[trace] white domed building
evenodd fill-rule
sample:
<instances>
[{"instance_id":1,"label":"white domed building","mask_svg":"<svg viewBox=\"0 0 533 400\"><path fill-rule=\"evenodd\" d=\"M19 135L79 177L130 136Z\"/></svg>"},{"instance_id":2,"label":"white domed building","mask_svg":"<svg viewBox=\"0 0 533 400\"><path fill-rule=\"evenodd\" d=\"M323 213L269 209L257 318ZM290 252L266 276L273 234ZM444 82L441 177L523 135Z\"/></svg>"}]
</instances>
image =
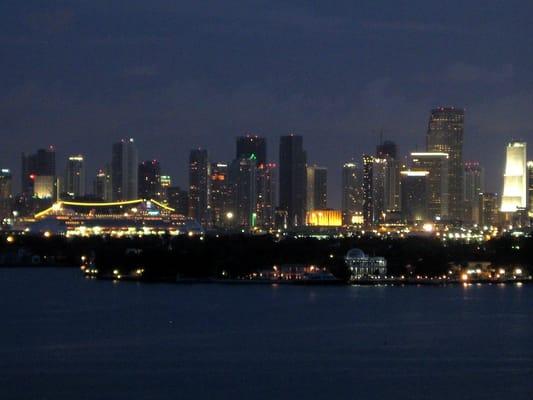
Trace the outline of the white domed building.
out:
<instances>
[{"instance_id":1,"label":"white domed building","mask_svg":"<svg viewBox=\"0 0 533 400\"><path fill-rule=\"evenodd\" d=\"M351 279L354 280L365 278L386 276L387 270L387 260L383 257L371 257L364 253L361 249L355 248L349 250L345 257L345 261L351 272Z\"/></svg>"}]
</instances>

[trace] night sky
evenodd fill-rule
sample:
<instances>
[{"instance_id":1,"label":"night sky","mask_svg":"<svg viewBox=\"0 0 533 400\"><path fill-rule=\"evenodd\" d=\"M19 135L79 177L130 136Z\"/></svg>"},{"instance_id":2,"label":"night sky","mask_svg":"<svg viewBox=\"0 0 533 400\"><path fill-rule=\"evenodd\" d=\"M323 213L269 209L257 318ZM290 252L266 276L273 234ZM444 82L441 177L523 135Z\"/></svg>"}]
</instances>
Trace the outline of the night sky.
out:
<instances>
[{"instance_id":1,"label":"night sky","mask_svg":"<svg viewBox=\"0 0 533 400\"><path fill-rule=\"evenodd\" d=\"M110 159L111 143L122 137L136 137L142 159L157 158L179 186L187 184L187 160L190 147L206 146L213 161L228 161L235 156L235 136L250 132L267 136L269 157L277 162L279 136L291 132L303 135L309 161L329 167L331 206L339 206L340 170L342 162L374 150L381 129L384 137L398 142L402 154L424 146L429 109L441 105L454 105L466 108L465 159L480 160L487 170L488 190L499 191L505 143L513 139L531 140L533 121L533 1L376 1L300 1L273 1L196 0L189 2L151 0L105 1L92 0L58 1L3 0L0 5L0 166L13 168L18 186L21 153L54 143L58 152L58 172L63 172L65 155L78 152L88 156L88 176Z\"/></svg>"}]
</instances>

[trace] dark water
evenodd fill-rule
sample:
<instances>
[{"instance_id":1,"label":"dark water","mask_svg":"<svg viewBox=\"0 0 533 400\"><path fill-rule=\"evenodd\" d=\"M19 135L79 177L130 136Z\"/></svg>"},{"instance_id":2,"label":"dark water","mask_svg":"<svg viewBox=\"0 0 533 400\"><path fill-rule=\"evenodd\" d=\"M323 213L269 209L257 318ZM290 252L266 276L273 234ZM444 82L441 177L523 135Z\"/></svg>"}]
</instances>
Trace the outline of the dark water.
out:
<instances>
[{"instance_id":1,"label":"dark water","mask_svg":"<svg viewBox=\"0 0 533 400\"><path fill-rule=\"evenodd\" d=\"M77 270L37 269L2 269L0 273L0 399L348 399L533 399L533 286L410 287L404 288L187 285L145 285L84 280Z\"/></svg>"}]
</instances>

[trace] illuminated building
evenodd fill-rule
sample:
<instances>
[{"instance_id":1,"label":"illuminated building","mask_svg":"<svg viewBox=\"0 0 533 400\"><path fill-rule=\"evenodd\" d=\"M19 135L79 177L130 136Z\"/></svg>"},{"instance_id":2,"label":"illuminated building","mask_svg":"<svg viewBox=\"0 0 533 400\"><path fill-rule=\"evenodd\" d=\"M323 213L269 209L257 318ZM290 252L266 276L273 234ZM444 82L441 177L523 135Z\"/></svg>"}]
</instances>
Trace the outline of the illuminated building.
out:
<instances>
[{"instance_id":1,"label":"illuminated building","mask_svg":"<svg viewBox=\"0 0 533 400\"><path fill-rule=\"evenodd\" d=\"M267 157L266 138L255 135L246 135L244 136L237 137L236 142L236 159L247 159L253 156L255 158L257 165L261 165L267 163Z\"/></svg>"},{"instance_id":2,"label":"illuminated building","mask_svg":"<svg viewBox=\"0 0 533 400\"><path fill-rule=\"evenodd\" d=\"M192 235L204 233L201 226L194 220L176 213L175 210L155 200L136 199L128 201L114 202L85 202L63 201L56 202L50 207L36 214L34 223L29 226L29 231L33 233L63 234L69 236L88 236L97 235L126 236L159 235L169 234L173 235L184 234Z\"/></svg>"},{"instance_id":3,"label":"illuminated building","mask_svg":"<svg viewBox=\"0 0 533 400\"><path fill-rule=\"evenodd\" d=\"M330 227L335 227L342 226L342 210L319 209L315 209L315 210L307 212L306 219L307 226Z\"/></svg>"},{"instance_id":4,"label":"illuminated building","mask_svg":"<svg viewBox=\"0 0 533 400\"><path fill-rule=\"evenodd\" d=\"M11 216L12 200L12 175L10 169L0 169L0 225L4 219Z\"/></svg>"},{"instance_id":5,"label":"illuminated building","mask_svg":"<svg viewBox=\"0 0 533 400\"><path fill-rule=\"evenodd\" d=\"M115 201L136 199L138 196L138 154L134 139L130 138L128 139L123 139L119 142L113 144L112 149L111 171L112 175L112 197Z\"/></svg>"},{"instance_id":6,"label":"illuminated building","mask_svg":"<svg viewBox=\"0 0 533 400\"><path fill-rule=\"evenodd\" d=\"M172 186L172 181L171 176L167 175L161 175L160 178L161 187L163 191L167 190L165 189Z\"/></svg>"},{"instance_id":7,"label":"illuminated building","mask_svg":"<svg viewBox=\"0 0 533 400\"><path fill-rule=\"evenodd\" d=\"M471 223L479 224L479 197L480 193L484 192L484 169L480 166L478 162L465 162L464 169L464 192L465 216L464 220Z\"/></svg>"},{"instance_id":8,"label":"illuminated building","mask_svg":"<svg viewBox=\"0 0 533 400\"><path fill-rule=\"evenodd\" d=\"M256 184L257 203L256 207L257 211L257 225L268 228L274 226L274 218L276 199L276 178L277 165L273 163L264 164L258 165L256 171L256 178L257 186Z\"/></svg>"},{"instance_id":9,"label":"illuminated building","mask_svg":"<svg viewBox=\"0 0 533 400\"><path fill-rule=\"evenodd\" d=\"M210 173L210 206L212 222L215 227L222 227L228 225L227 213L232 211L232 188L229 179L228 165L225 163L212 163Z\"/></svg>"},{"instance_id":10,"label":"illuminated building","mask_svg":"<svg viewBox=\"0 0 533 400\"><path fill-rule=\"evenodd\" d=\"M527 165L526 161L527 153L527 147L525 142L512 142L508 144L506 151L506 160L501 208L501 212L512 213L521 210L525 210L527 205Z\"/></svg>"},{"instance_id":11,"label":"illuminated building","mask_svg":"<svg viewBox=\"0 0 533 400\"><path fill-rule=\"evenodd\" d=\"M416 171L408 170L406 171L401 171L401 190L402 218L408 223L412 223L420 221L424 221L428 219L428 179L430 174L429 171Z\"/></svg>"},{"instance_id":12,"label":"illuminated building","mask_svg":"<svg viewBox=\"0 0 533 400\"><path fill-rule=\"evenodd\" d=\"M376 147L376 160L381 160L377 169L382 170L376 174L376 171L373 172L380 178L382 187L379 190L382 197L382 204L383 210L387 212L400 210L400 165L397 156L398 149L395 142L386 140L384 141Z\"/></svg>"},{"instance_id":13,"label":"illuminated building","mask_svg":"<svg viewBox=\"0 0 533 400\"><path fill-rule=\"evenodd\" d=\"M176 186L171 186L166 189L166 202L170 208L175 209L176 213L184 216L188 216L189 208L188 204L189 200L188 192Z\"/></svg>"},{"instance_id":14,"label":"illuminated building","mask_svg":"<svg viewBox=\"0 0 533 400\"><path fill-rule=\"evenodd\" d=\"M287 212L287 223L289 227L298 226L305 224L306 198L306 167L307 157L303 147L303 136L291 135L280 137L280 148L279 155L280 159L279 186L279 207Z\"/></svg>"},{"instance_id":15,"label":"illuminated building","mask_svg":"<svg viewBox=\"0 0 533 400\"><path fill-rule=\"evenodd\" d=\"M314 165L312 166L307 166L307 190L306 205L308 212L317 209L323 209L327 208L327 168Z\"/></svg>"},{"instance_id":16,"label":"illuminated building","mask_svg":"<svg viewBox=\"0 0 533 400\"><path fill-rule=\"evenodd\" d=\"M529 205L528 209L530 214L533 214L533 161L528 161L527 166L527 176L528 182L527 186L528 194L528 205Z\"/></svg>"},{"instance_id":17,"label":"illuminated building","mask_svg":"<svg viewBox=\"0 0 533 400\"><path fill-rule=\"evenodd\" d=\"M450 199L449 192L449 157L447 153L431 152L413 152L411 155L411 169L414 171L426 171L429 173L427 177L427 218L432 220L445 219L449 218L449 203Z\"/></svg>"},{"instance_id":18,"label":"illuminated building","mask_svg":"<svg viewBox=\"0 0 533 400\"><path fill-rule=\"evenodd\" d=\"M161 169L159 161L155 160L148 160L140 163L138 167L138 190L140 198L148 199L152 198L157 199L163 199L161 180Z\"/></svg>"},{"instance_id":19,"label":"illuminated building","mask_svg":"<svg viewBox=\"0 0 533 400\"><path fill-rule=\"evenodd\" d=\"M208 214L209 200L209 171L210 167L208 159L208 152L204 149L194 149L190 151L189 162L189 216L195 219L204 226L210 223Z\"/></svg>"},{"instance_id":20,"label":"illuminated building","mask_svg":"<svg viewBox=\"0 0 533 400\"><path fill-rule=\"evenodd\" d=\"M464 207L463 202L463 145L464 123L464 110L452 107L441 107L432 110L429 121L427 136L427 152L447 153L449 157L448 176L448 192L449 196L448 205L448 215L450 219L458 220L462 220Z\"/></svg>"},{"instance_id":21,"label":"illuminated building","mask_svg":"<svg viewBox=\"0 0 533 400\"><path fill-rule=\"evenodd\" d=\"M44 184L44 181L48 181L52 182L52 186L55 186L56 176L56 166L55 149L51 146L46 149L39 149L36 153L27 155L23 153L22 156L21 183L21 188L23 195L32 198L35 194L34 188L36 181L36 177L49 177L47 178L39 179L41 188ZM55 191L53 187L48 192L53 196ZM40 189L40 196L44 193Z\"/></svg>"},{"instance_id":22,"label":"illuminated building","mask_svg":"<svg viewBox=\"0 0 533 400\"><path fill-rule=\"evenodd\" d=\"M481 226L487 226L487 227L499 225L499 208L500 204L499 197L497 193L479 193L479 220L478 224Z\"/></svg>"},{"instance_id":23,"label":"illuminated building","mask_svg":"<svg viewBox=\"0 0 533 400\"><path fill-rule=\"evenodd\" d=\"M83 197L86 193L86 185L85 164L84 157L81 155L68 156L65 174L65 186L63 191L71 198Z\"/></svg>"},{"instance_id":24,"label":"illuminated building","mask_svg":"<svg viewBox=\"0 0 533 400\"><path fill-rule=\"evenodd\" d=\"M232 220L231 225L250 228L256 226L257 219L256 206L256 161L254 157L250 156L249 158L243 158L234 160L230 166L229 177L233 198L232 215Z\"/></svg>"},{"instance_id":25,"label":"illuminated building","mask_svg":"<svg viewBox=\"0 0 533 400\"><path fill-rule=\"evenodd\" d=\"M95 197L103 201L109 202L112 201L112 191L111 174L109 165L107 165L102 169L98 170L97 174L94 181L94 191Z\"/></svg>"},{"instance_id":26,"label":"illuminated building","mask_svg":"<svg viewBox=\"0 0 533 400\"><path fill-rule=\"evenodd\" d=\"M46 176L38 175L33 178L34 184L33 194L34 198L42 200L49 200L53 199L55 195L55 191L56 183L53 176Z\"/></svg>"},{"instance_id":27,"label":"illuminated building","mask_svg":"<svg viewBox=\"0 0 533 400\"><path fill-rule=\"evenodd\" d=\"M357 165L353 162L343 163L342 176L342 201L343 225L349 225L354 223L352 220L354 216L362 213L362 189L361 172Z\"/></svg>"},{"instance_id":28,"label":"illuminated building","mask_svg":"<svg viewBox=\"0 0 533 400\"><path fill-rule=\"evenodd\" d=\"M360 249L355 248L350 250L349 250L345 257L345 262L349 269L351 274L351 280L356 280L373 277L385 276L387 272L387 262L385 258L381 257L371 257L366 254Z\"/></svg>"},{"instance_id":29,"label":"illuminated building","mask_svg":"<svg viewBox=\"0 0 533 400\"><path fill-rule=\"evenodd\" d=\"M374 192L373 185L374 181L373 174L374 157L367 155L363 155L363 173L362 178L363 212L363 220L366 225L372 225L374 222L374 203L373 198Z\"/></svg>"}]
</instances>

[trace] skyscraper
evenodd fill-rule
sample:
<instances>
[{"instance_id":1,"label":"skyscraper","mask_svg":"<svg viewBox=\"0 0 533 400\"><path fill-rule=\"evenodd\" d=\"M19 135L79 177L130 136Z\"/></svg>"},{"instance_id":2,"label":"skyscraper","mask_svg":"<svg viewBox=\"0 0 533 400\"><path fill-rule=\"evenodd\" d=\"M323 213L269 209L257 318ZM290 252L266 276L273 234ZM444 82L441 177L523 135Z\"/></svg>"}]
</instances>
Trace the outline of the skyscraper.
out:
<instances>
[{"instance_id":1,"label":"skyscraper","mask_svg":"<svg viewBox=\"0 0 533 400\"><path fill-rule=\"evenodd\" d=\"M401 192L402 218L408 223L412 223L420 221L424 221L428 219L428 177L430 173L427 171L418 170L418 171L407 170L405 171L401 171Z\"/></svg>"},{"instance_id":2,"label":"skyscraper","mask_svg":"<svg viewBox=\"0 0 533 400\"><path fill-rule=\"evenodd\" d=\"M327 208L327 168L314 165L310 166L307 166L307 194L306 203L307 211L311 211L317 209L323 210Z\"/></svg>"},{"instance_id":3,"label":"skyscraper","mask_svg":"<svg viewBox=\"0 0 533 400\"><path fill-rule=\"evenodd\" d=\"M229 177L232 186L233 202L233 224L237 226L250 228L256 225L257 214L256 211L256 201L257 197L256 190L256 160L251 156L247 158L235 159L230 166Z\"/></svg>"},{"instance_id":4,"label":"skyscraper","mask_svg":"<svg viewBox=\"0 0 533 400\"><path fill-rule=\"evenodd\" d=\"M380 201L382 203L383 211L398 211L400 207L400 164L397 155L398 151L396 143L392 141L387 140L376 146L375 165L379 171L379 172L374 171L383 186L378 189L382 198Z\"/></svg>"},{"instance_id":5,"label":"skyscraper","mask_svg":"<svg viewBox=\"0 0 533 400\"><path fill-rule=\"evenodd\" d=\"M503 212L513 213L520 210L525 210L527 205L527 157L527 147L525 142L512 142L508 144L506 151L506 160L501 210Z\"/></svg>"},{"instance_id":6,"label":"skyscraper","mask_svg":"<svg viewBox=\"0 0 533 400\"><path fill-rule=\"evenodd\" d=\"M276 182L277 182L276 178L277 165L274 163L259 164L256 169L256 184L257 203L256 207L257 211L257 224L262 227L269 228L274 226L274 217L276 202Z\"/></svg>"},{"instance_id":7,"label":"skyscraper","mask_svg":"<svg viewBox=\"0 0 533 400\"><path fill-rule=\"evenodd\" d=\"M363 206L363 220L366 226L374 224L374 202L373 198L374 194L374 190L373 186L374 184L373 171L374 161L374 157L367 155L363 155L363 167L362 184Z\"/></svg>"},{"instance_id":8,"label":"skyscraper","mask_svg":"<svg viewBox=\"0 0 533 400\"><path fill-rule=\"evenodd\" d=\"M98 199L109 202L113 200L112 191L112 183L111 168L107 163L103 169L99 169L96 175L94 182L94 194Z\"/></svg>"},{"instance_id":9,"label":"skyscraper","mask_svg":"<svg viewBox=\"0 0 533 400\"><path fill-rule=\"evenodd\" d=\"M449 212L449 219L462 220L464 207L463 202L463 145L464 123L464 110L452 107L441 107L432 110L429 121L427 136L427 151L445 153L449 155L448 182L448 188L449 198L448 202Z\"/></svg>"},{"instance_id":10,"label":"skyscraper","mask_svg":"<svg viewBox=\"0 0 533 400\"><path fill-rule=\"evenodd\" d=\"M123 139L119 142L113 144L112 149L112 159L111 164L113 200L119 201L124 200L132 200L138 198L138 152L133 138Z\"/></svg>"},{"instance_id":11,"label":"skyscraper","mask_svg":"<svg viewBox=\"0 0 533 400\"><path fill-rule=\"evenodd\" d=\"M529 161L527 164L528 178L528 208L530 215L530 217L533 217L533 161Z\"/></svg>"},{"instance_id":12,"label":"skyscraper","mask_svg":"<svg viewBox=\"0 0 533 400\"><path fill-rule=\"evenodd\" d=\"M228 212L232 212L232 196L231 185L229 179L229 169L228 164L220 162L216 163L212 163L210 171L210 205L212 222L215 227L222 227L228 225L228 220L227 216Z\"/></svg>"},{"instance_id":13,"label":"skyscraper","mask_svg":"<svg viewBox=\"0 0 533 400\"><path fill-rule=\"evenodd\" d=\"M55 197L56 171L56 165L55 150L53 145L46 149L39 149L36 153L27 155L23 153L22 156L21 181L21 188L22 194L28 197L51 198ZM35 190L37 185L39 190Z\"/></svg>"},{"instance_id":14,"label":"skyscraper","mask_svg":"<svg viewBox=\"0 0 533 400\"><path fill-rule=\"evenodd\" d=\"M356 163L351 162L343 163L342 176L342 217L344 225L349 225L353 223L356 215L362 213L362 187L361 172Z\"/></svg>"},{"instance_id":15,"label":"skyscraper","mask_svg":"<svg viewBox=\"0 0 533 400\"><path fill-rule=\"evenodd\" d=\"M447 219L449 215L449 157L447 153L433 152L413 152L411 155L411 169L415 171L428 171L427 182L427 198L428 202L427 209L427 217L432 220L439 219Z\"/></svg>"},{"instance_id":16,"label":"skyscraper","mask_svg":"<svg viewBox=\"0 0 533 400\"><path fill-rule=\"evenodd\" d=\"M186 216L188 215L189 209L188 202L189 204L188 192L176 186L170 186L166 188L166 197L168 206L174 209L176 213Z\"/></svg>"},{"instance_id":17,"label":"skyscraper","mask_svg":"<svg viewBox=\"0 0 533 400\"><path fill-rule=\"evenodd\" d=\"M11 215L12 197L12 175L10 169L0 169L0 226L3 220Z\"/></svg>"},{"instance_id":18,"label":"skyscraper","mask_svg":"<svg viewBox=\"0 0 533 400\"><path fill-rule=\"evenodd\" d=\"M267 161L267 156L266 139L263 137L248 134L248 135L237 137L236 144L236 159L249 158L255 158L257 165L265 164Z\"/></svg>"},{"instance_id":19,"label":"skyscraper","mask_svg":"<svg viewBox=\"0 0 533 400\"><path fill-rule=\"evenodd\" d=\"M195 219L200 223L205 226L210 223L209 218L209 172L210 168L207 149L194 149L190 151L189 162L189 216Z\"/></svg>"},{"instance_id":20,"label":"skyscraper","mask_svg":"<svg viewBox=\"0 0 533 400\"><path fill-rule=\"evenodd\" d=\"M388 157L392 159L397 160L397 147L396 143L392 141L388 140L384 141L376 147L376 157L379 158L386 158Z\"/></svg>"},{"instance_id":21,"label":"skyscraper","mask_svg":"<svg viewBox=\"0 0 533 400\"><path fill-rule=\"evenodd\" d=\"M478 209L479 215L478 220L479 225L484 227L497 226L499 223L499 212L500 202L499 197L497 193L479 193L479 205Z\"/></svg>"},{"instance_id":22,"label":"skyscraper","mask_svg":"<svg viewBox=\"0 0 533 400\"><path fill-rule=\"evenodd\" d=\"M148 160L140 163L138 167L138 196L144 199L163 199L161 180L161 167L159 161L155 160Z\"/></svg>"},{"instance_id":23,"label":"skyscraper","mask_svg":"<svg viewBox=\"0 0 533 400\"><path fill-rule=\"evenodd\" d=\"M69 197L75 198L85 196L86 192L86 184L85 163L83 155L74 155L68 157L65 173L65 182L63 190Z\"/></svg>"},{"instance_id":24,"label":"skyscraper","mask_svg":"<svg viewBox=\"0 0 533 400\"><path fill-rule=\"evenodd\" d=\"M479 162L474 161L470 161L464 163L464 186L465 222L479 224L479 197L480 193L484 192L484 169L480 166Z\"/></svg>"},{"instance_id":25,"label":"skyscraper","mask_svg":"<svg viewBox=\"0 0 533 400\"><path fill-rule=\"evenodd\" d=\"M303 137L294 134L280 137L280 172L279 176L280 186L280 197L279 201L280 209L287 212L287 220L288 226L299 226L305 224L306 198L306 165L307 159L305 151L303 149Z\"/></svg>"}]
</instances>

